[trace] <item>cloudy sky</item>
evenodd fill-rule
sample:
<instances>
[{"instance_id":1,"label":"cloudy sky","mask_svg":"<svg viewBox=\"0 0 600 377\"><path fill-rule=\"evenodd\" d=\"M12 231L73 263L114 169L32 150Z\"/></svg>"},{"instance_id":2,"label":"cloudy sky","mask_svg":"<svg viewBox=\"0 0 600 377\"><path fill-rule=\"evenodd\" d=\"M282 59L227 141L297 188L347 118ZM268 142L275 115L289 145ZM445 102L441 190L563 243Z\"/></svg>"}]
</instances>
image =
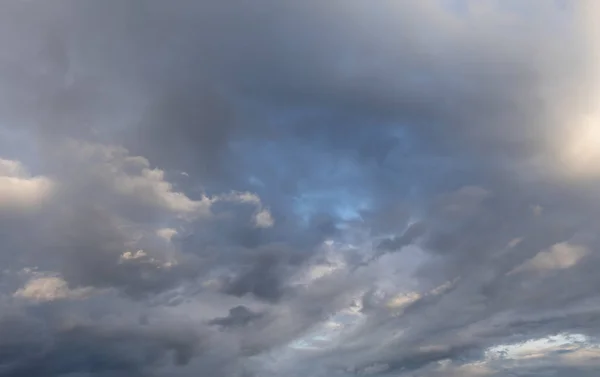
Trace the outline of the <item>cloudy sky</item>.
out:
<instances>
[{"instance_id":1,"label":"cloudy sky","mask_svg":"<svg viewBox=\"0 0 600 377\"><path fill-rule=\"evenodd\" d=\"M600 29L597 21L600 5L596 0L302 0L176 0L7 0L0 3L0 377L321 377L382 376L407 377L592 377L600 371Z\"/></svg>"}]
</instances>

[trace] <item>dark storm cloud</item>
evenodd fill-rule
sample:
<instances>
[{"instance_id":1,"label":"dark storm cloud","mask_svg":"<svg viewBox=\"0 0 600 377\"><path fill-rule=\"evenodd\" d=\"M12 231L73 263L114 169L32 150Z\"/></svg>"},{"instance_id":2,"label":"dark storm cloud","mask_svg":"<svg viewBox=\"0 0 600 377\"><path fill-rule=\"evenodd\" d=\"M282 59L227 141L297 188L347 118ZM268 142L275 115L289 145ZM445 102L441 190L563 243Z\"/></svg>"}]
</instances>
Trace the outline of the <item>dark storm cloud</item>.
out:
<instances>
[{"instance_id":1,"label":"dark storm cloud","mask_svg":"<svg viewBox=\"0 0 600 377\"><path fill-rule=\"evenodd\" d=\"M63 300L84 311L97 305L147 320L115 326L93 321L66 328L46 323L51 313L0 315L0 371L6 375L175 375L291 375L330 375L332 371L415 376L478 375L469 363L484 359L487 348L563 332L597 336L598 208L594 178L574 180L559 165L560 133L588 104L594 78L593 30L580 11L594 12L590 1L562 7L547 1L415 2L305 1L291 4L272 1L71 1L52 2L10 1L0 6L0 159L0 224L3 302L8 314L20 299L44 306ZM303 342L324 326L340 328L335 347L305 352L287 345ZM587 369L562 360L555 365L509 366L518 375L545 376L562 369L585 374ZM204 325L217 351L207 352L206 335L170 326L185 317ZM58 322L72 320L67 309L52 313ZM487 361L485 373L501 376L499 366ZM361 316L356 325L338 315ZM15 169L17 159L32 171ZM169 319L155 326L156 317Z\"/></svg>"},{"instance_id":2,"label":"dark storm cloud","mask_svg":"<svg viewBox=\"0 0 600 377\"><path fill-rule=\"evenodd\" d=\"M229 315L226 317L216 318L210 321L210 324L221 326L225 328L229 327L242 326L246 325L256 319L260 318L261 314L253 312L249 309L244 306L237 306L229 310Z\"/></svg>"},{"instance_id":3,"label":"dark storm cloud","mask_svg":"<svg viewBox=\"0 0 600 377\"><path fill-rule=\"evenodd\" d=\"M82 322L76 320L72 323L65 322L64 313L58 308L41 307L36 310L29 309L13 316L7 313L0 323L2 357L0 375L5 376L61 376L79 373L84 374L117 376L122 375L146 375L150 369L159 366L186 365L194 355L205 352L207 336L195 330L176 325L145 327L129 323L102 323L98 318L94 321Z\"/></svg>"},{"instance_id":4,"label":"dark storm cloud","mask_svg":"<svg viewBox=\"0 0 600 377\"><path fill-rule=\"evenodd\" d=\"M251 266L243 271L231 280L225 283L224 292L230 294L237 296L243 296L244 294L251 293L260 298L268 300L277 300L283 294L282 289L282 283L284 276L282 273L277 271L282 263L279 261L277 256L271 255L266 255L253 262Z\"/></svg>"}]
</instances>

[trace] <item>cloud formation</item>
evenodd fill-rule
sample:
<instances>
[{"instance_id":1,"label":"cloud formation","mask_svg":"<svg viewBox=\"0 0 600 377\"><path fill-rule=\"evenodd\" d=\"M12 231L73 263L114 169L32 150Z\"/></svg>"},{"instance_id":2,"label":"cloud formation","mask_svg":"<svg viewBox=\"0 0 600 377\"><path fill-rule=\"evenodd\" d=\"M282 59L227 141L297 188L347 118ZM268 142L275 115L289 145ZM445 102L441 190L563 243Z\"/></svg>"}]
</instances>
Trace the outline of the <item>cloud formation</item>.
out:
<instances>
[{"instance_id":1,"label":"cloud formation","mask_svg":"<svg viewBox=\"0 0 600 377\"><path fill-rule=\"evenodd\" d=\"M464 376L593 376L600 370L598 319L600 202L598 198L600 151L600 30L595 19L598 2L464 0L283 2L271 0L220 2L182 0L177 2L62 0L43 2L14 0L0 4L0 358L0 376L112 377L129 376L388 376L411 377Z\"/></svg>"},{"instance_id":2,"label":"cloud formation","mask_svg":"<svg viewBox=\"0 0 600 377\"><path fill-rule=\"evenodd\" d=\"M19 161L0 159L0 206L6 211L12 208L14 210L23 210L37 207L52 193L53 183L51 180L43 176L31 177L27 172Z\"/></svg>"}]
</instances>

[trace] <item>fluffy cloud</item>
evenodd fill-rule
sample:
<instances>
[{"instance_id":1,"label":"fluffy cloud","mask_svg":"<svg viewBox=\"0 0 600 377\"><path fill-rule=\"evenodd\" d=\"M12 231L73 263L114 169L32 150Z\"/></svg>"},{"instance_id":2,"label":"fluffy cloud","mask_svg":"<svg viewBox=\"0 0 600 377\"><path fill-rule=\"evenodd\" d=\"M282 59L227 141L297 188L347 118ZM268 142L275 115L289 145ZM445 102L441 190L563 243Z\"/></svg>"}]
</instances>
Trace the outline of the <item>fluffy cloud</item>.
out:
<instances>
[{"instance_id":1,"label":"fluffy cloud","mask_svg":"<svg viewBox=\"0 0 600 377\"><path fill-rule=\"evenodd\" d=\"M19 161L0 159L0 209L5 210L24 210L38 207L51 195L53 187L53 183L49 178L42 176L31 176Z\"/></svg>"},{"instance_id":2,"label":"fluffy cloud","mask_svg":"<svg viewBox=\"0 0 600 377\"><path fill-rule=\"evenodd\" d=\"M42 277L34 278L27 282L25 286L14 293L14 296L37 301L51 301L59 299L74 298L81 298L90 293L90 289L81 288L70 290L66 282L59 277L53 276L48 277Z\"/></svg>"},{"instance_id":3,"label":"fluffy cloud","mask_svg":"<svg viewBox=\"0 0 600 377\"><path fill-rule=\"evenodd\" d=\"M162 211L182 217L196 217L210 214L210 207L214 200L206 196L202 196L197 200L192 200L184 193L175 191L172 184L165 179L165 172L157 168L151 168L148 160L140 156L130 156L128 150L122 147L99 144L94 144L72 140L61 146L60 150L53 154L61 163L58 174L68 174L65 178L70 186L67 190L89 191L90 197L96 192L100 195L111 195L106 200L123 201L128 203L136 203L141 207L153 208L158 211Z\"/></svg>"}]
</instances>

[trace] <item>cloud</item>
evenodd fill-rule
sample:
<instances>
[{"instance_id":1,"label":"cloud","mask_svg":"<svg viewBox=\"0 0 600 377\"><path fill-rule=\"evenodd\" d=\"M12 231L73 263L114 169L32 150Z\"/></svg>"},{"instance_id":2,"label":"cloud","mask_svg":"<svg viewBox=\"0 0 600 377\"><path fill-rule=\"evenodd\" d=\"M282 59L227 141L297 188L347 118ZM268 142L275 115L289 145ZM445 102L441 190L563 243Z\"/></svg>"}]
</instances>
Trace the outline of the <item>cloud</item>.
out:
<instances>
[{"instance_id":1,"label":"cloud","mask_svg":"<svg viewBox=\"0 0 600 377\"><path fill-rule=\"evenodd\" d=\"M215 325L221 326L225 328L229 327L242 326L246 325L255 320L261 317L261 315L253 312L244 306L237 306L229 310L229 315L226 317L216 318L210 321L210 324Z\"/></svg>"},{"instance_id":2,"label":"cloud","mask_svg":"<svg viewBox=\"0 0 600 377\"><path fill-rule=\"evenodd\" d=\"M19 161L0 159L0 208L4 210L34 209L42 204L52 193L54 184L49 178L42 176L31 176Z\"/></svg>"},{"instance_id":3,"label":"cloud","mask_svg":"<svg viewBox=\"0 0 600 377\"><path fill-rule=\"evenodd\" d=\"M95 144L73 140L64 144L58 154L58 159L64 160L66 167L60 167L74 179L69 180L69 184L81 184L82 186L66 189L89 190L91 194L96 189L101 194L114 196L114 200L120 199L138 203L141 206L169 212L182 217L192 217L209 215L212 202L211 198L204 196L197 200L193 200L183 193L175 191L172 184L165 179L165 172L157 168L151 168L148 160L140 156L130 156L127 149L118 146Z\"/></svg>"},{"instance_id":4,"label":"cloud","mask_svg":"<svg viewBox=\"0 0 600 377\"><path fill-rule=\"evenodd\" d=\"M45 277L34 278L27 282L25 286L14 293L14 296L37 301L51 301L61 299L71 299L82 298L91 293L91 290L84 288L70 289L65 281L59 277L53 276Z\"/></svg>"},{"instance_id":5,"label":"cloud","mask_svg":"<svg viewBox=\"0 0 600 377\"><path fill-rule=\"evenodd\" d=\"M584 247L570 244L565 242L553 245L549 250L540 252L528 261L512 270L511 273L525 272L530 271L544 271L562 269L566 269L574 266L590 252Z\"/></svg>"},{"instance_id":6,"label":"cloud","mask_svg":"<svg viewBox=\"0 0 600 377\"><path fill-rule=\"evenodd\" d=\"M269 211L265 209L261 209L255 216L255 223L257 227L264 228L268 228L274 225L274 221Z\"/></svg>"},{"instance_id":7,"label":"cloud","mask_svg":"<svg viewBox=\"0 0 600 377\"><path fill-rule=\"evenodd\" d=\"M178 233L176 229L170 228L161 228L156 231L157 236L161 237L167 241L171 241L173 237L177 235Z\"/></svg>"},{"instance_id":8,"label":"cloud","mask_svg":"<svg viewBox=\"0 0 600 377\"><path fill-rule=\"evenodd\" d=\"M399 295L391 299L387 304L388 307L394 309L401 308L410 304L420 299L420 295L417 293L412 292L414 293L410 293L403 295Z\"/></svg>"},{"instance_id":9,"label":"cloud","mask_svg":"<svg viewBox=\"0 0 600 377\"><path fill-rule=\"evenodd\" d=\"M399 2L321 1L284 2L268 0L230 4L205 1L110 2L59 0L51 2L12 1L0 6L0 302L0 376L112 377L129 376L311 376L392 375L402 377L469 376L592 376L597 368L599 257L597 133L599 93L597 3L591 0L573 2L472 0Z\"/></svg>"},{"instance_id":10,"label":"cloud","mask_svg":"<svg viewBox=\"0 0 600 377\"><path fill-rule=\"evenodd\" d=\"M35 375L61 376L67 374L82 374L89 373L92 364L94 374L143 374L149 363L155 365L185 365L195 353L199 343L199 336L191 331L185 333L173 328L148 329L88 324L80 324L58 327L50 323L44 326L43 319L29 318L25 320L17 318L10 319L6 318L0 324L0 330L3 334L3 348L11 357L3 363L1 371L4 375L18 376Z\"/></svg>"},{"instance_id":11,"label":"cloud","mask_svg":"<svg viewBox=\"0 0 600 377\"><path fill-rule=\"evenodd\" d=\"M12 242L24 251L21 255L8 253L4 255L10 268L31 267L33 262L42 269L59 273L69 286L75 289L88 287L121 289L128 294L136 296L168 290L183 281L197 278L204 273L201 261L202 251L182 250L179 242L172 242L175 235L187 233L186 228L217 222L233 231L246 224L252 229L260 224L260 229L274 224L270 214L256 194L234 190L209 196L202 192L196 200L177 190L167 178L165 171L151 167L147 158L130 155L125 147L67 139L51 149L43 150L46 156L44 167L52 178L52 195L43 197L44 205L37 213L38 217L30 217L18 223L6 217L7 226L26 226L36 234L35 240L19 237L19 230L11 232L9 227L4 237L8 245ZM21 163L5 160L2 173L25 183L51 182L47 177L30 178ZM212 211L214 204L228 204L233 211L241 211L237 216L240 225ZM18 194L22 196L30 192L19 187ZM256 216L262 221L256 225ZM57 291L65 291L60 287L55 287ZM24 293L32 291L25 288Z\"/></svg>"}]
</instances>

